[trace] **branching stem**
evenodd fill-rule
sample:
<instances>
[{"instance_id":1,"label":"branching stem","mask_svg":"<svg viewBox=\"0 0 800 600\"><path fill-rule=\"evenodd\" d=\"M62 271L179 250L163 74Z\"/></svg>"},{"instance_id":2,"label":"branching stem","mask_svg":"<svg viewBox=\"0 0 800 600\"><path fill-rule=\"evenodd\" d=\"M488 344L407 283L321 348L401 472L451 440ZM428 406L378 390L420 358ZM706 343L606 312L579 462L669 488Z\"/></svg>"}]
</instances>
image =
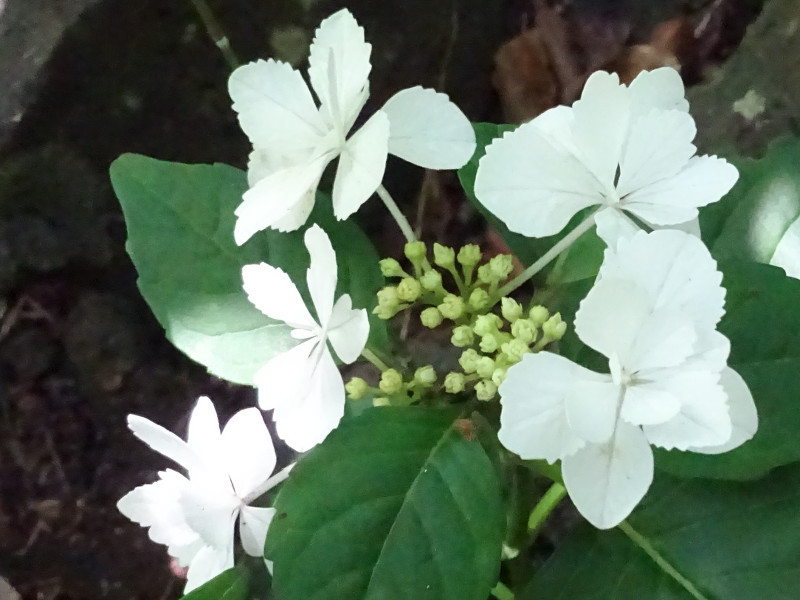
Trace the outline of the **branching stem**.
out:
<instances>
[{"instance_id":1,"label":"branching stem","mask_svg":"<svg viewBox=\"0 0 800 600\"><path fill-rule=\"evenodd\" d=\"M204 25L209 36L213 43L218 47L232 71L239 67L240 63L230 44L229 40L220 23L205 0L190 0Z\"/></svg>"},{"instance_id":2,"label":"branching stem","mask_svg":"<svg viewBox=\"0 0 800 600\"><path fill-rule=\"evenodd\" d=\"M398 206L386 188L381 183L376 191L378 195L384 203L391 215L397 223L407 241L412 242L416 241L416 237L410 223L400 210Z\"/></svg>"},{"instance_id":3,"label":"branching stem","mask_svg":"<svg viewBox=\"0 0 800 600\"><path fill-rule=\"evenodd\" d=\"M528 520L528 531L533 532L537 532L549 515L567 494L567 491L561 483L554 482L533 509Z\"/></svg>"}]
</instances>

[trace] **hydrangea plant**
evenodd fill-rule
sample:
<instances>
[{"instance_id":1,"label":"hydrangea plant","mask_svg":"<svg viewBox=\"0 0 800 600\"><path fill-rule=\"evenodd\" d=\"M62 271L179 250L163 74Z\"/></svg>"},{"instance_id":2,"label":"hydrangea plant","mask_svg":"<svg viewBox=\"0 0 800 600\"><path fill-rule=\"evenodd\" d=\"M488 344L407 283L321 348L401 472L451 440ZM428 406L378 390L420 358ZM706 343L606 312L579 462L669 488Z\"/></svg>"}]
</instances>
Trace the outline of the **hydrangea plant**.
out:
<instances>
[{"instance_id":1,"label":"hydrangea plant","mask_svg":"<svg viewBox=\"0 0 800 600\"><path fill-rule=\"evenodd\" d=\"M258 61L235 69L228 84L234 110L253 147L247 172L222 165L185 165L125 154L112 165L112 181L123 208L140 288L173 344L220 378L257 387L258 405L235 414L221 431L212 401L201 397L189 420L187 441L140 416L128 418L132 433L180 466L124 496L117 506L189 570L185 592L192 598L259 598L267 581L280 599L430 598L435 600L642 598L717 600L797 598L800 528L800 447L794 436L800 420L792 392L800 388L797 303L800 285L774 266L715 258L704 214L736 185L738 170L722 157L696 155L695 127L678 73L668 67L642 73L627 87L613 73L595 72L574 106L553 108L520 127L472 123L444 94L419 87L399 91L351 134L369 96L370 46L351 12L343 9L321 22L311 46L307 77L281 61ZM382 181L389 153L427 169L456 169L470 202L518 236L508 243L531 263L518 270L511 255L486 256L474 243L457 248L419 240ZM351 216L376 193L408 239L402 256L380 258ZM540 567L529 555L544 521L567 495L584 520ZM394 332L410 317L449 340L449 358L427 365ZM275 475L276 454L263 417L274 420L278 437L299 455ZM331 193L320 188L323 171L338 157ZM368 365L356 376L342 376L360 358ZM584 243L594 226L602 244Z\"/></svg>"}]
</instances>

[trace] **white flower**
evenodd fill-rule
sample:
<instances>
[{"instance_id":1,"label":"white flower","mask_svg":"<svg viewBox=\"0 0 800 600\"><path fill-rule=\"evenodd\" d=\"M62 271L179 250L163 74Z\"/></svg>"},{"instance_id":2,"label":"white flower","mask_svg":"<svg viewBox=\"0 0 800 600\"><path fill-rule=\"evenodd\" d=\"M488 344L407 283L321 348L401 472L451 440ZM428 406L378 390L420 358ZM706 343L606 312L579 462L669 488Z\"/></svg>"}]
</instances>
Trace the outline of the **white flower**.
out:
<instances>
[{"instance_id":1,"label":"white flower","mask_svg":"<svg viewBox=\"0 0 800 600\"><path fill-rule=\"evenodd\" d=\"M338 424L344 412L345 395L343 382L327 344L329 340L339 359L348 364L356 360L365 346L369 332L368 316L364 309L353 310L350 295L344 294L334 303L337 275L336 257L327 234L315 224L306 231L304 239L311 258L307 276L307 284L317 316L317 321L309 313L299 292L286 273L267 264L247 265L242 270L244 288L251 302L268 317L281 321L294 328L292 338L305 341L274 357L255 374L254 379L259 391L259 404L263 410L273 409L278 435L297 451L306 451L324 439Z\"/></svg>"},{"instance_id":2,"label":"white flower","mask_svg":"<svg viewBox=\"0 0 800 600\"><path fill-rule=\"evenodd\" d=\"M581 97L572 107L560 106L552 109L493 142L480 162L475 184L475 193L479 201L514 231L530 237L543 237L558 233L578 211L593 206L599 206L595 219L600 237L612 248L616 241L635 232L639 227L626 213L655 228L685 224L690 227L698 215L698 208L717 201L732 188L738 177L737 169L722 159L712 156L695 156L696 148L692 143L696 129L688 108L681 79L675 70L665 67L639 74L629 87L619 83L617 75L599 71L589 76Z\"/></svg>"},{"instance_id":3,"label":"white flower","mask_svg":"<svg viewBox=\"0 0 800 600\"><path fill-rule=\"evenodd\" d=\"M610 374L598 374L548 351L526 355L520 364L511 367L500 389L502 408L499 438L505 446L526 459L562 460L562 478L578 510L599 529L615 526L629 514L645 494L653 478L653 458L650 445L715 454L735 448L754 435L758 422L751 394L741 377L726 365L730 342L714 328L723 314L724 293L719 272L706 247L695 237L684 232L665 230L647 234L641 231L621 243L617 251L608 248L597 282L583 301L575 318L575 331L582 341L608 358Z\"/></svg>"},{"instance_id":4,"label":"white flower","mask_svg":"<svg viewBox=\"0 0 800 600\"><path fill-rule=\"evenodd\" d=\"M321 22L310 49L308 77L320 104L318 108L301 74L286 63L262 60L242 66L233 73L229 82L229 91L242 128L253 144L248 173L250 188L236 212L238 218L234 233L237 244L242 244L255 233L268 227L290 232L303 225L313 207L317 185L326 166L340 156L333 191L333 209L337 219L344 219L356 211L378 188L382 180L388 152L424 168L451 169L461 167L472 156L475 146L474 131L463 113L443 94L416 86L398 92L355 133L346 138L368 98L371 45L364 41L364 32L349 11L343 9Z\"/></svg>"},{"instance_id":5,"label":"white flower","mask_svg":"<svg viewBox=\"0 0 800 600\"><path fill-rule=\"evenodd\" d=\"M260 412L255 408L242 410L232 417L221 433L215 408L207 397L200 397L191 415L186 442L162 427L140 416L128 416L128 426L135 435L155 450L187 469L188 477L172 470L161 471L157 482L135 488L118 501L117 507L123 515L149 529L149 536L154 541L168 546L168 552L183 566L189 566L185 593L199 586L234 565L234 527L238 518L240 539L247 554L261 558L269 524L276 509L247 506L255 499L285 478L287 471L270 478L277 462L273 444Z\"/></svg>"}]
</instances>

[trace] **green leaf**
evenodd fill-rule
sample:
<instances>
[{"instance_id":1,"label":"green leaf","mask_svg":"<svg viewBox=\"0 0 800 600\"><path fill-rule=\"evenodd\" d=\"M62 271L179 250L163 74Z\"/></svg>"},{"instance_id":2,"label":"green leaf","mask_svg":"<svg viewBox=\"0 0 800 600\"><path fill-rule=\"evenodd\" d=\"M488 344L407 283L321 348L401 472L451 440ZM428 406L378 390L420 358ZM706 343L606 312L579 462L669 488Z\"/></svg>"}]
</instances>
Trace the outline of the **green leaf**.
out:
<instances>
[{"instance_id":1,"label":"green leaf","mask_svg":"<svg viewBox=\"0 0 800 600\"><path fill-rule=\"evenodd\" d=\"M775 467L800 460L800 445L797 441L797 433L800 429L800 402L797 397L800 382L800 281L786 277L779 268L737 261L722 265L724 276L723 285L727 288L726 313L718 329L730 339L732 348L729 363L747 382L759 412L759 428L754 438L731 452L714 456L691 453L657 451L657 467L682 476L739 479L758 477Z\"/></svg>"},{"instance_id":2,"label":"green leaf","mask_svg":"<svg viewBox=\"0 0 800 600\"><path fill-rule=\"evenodd\" d=\"M452 411L387 407L367 410L357 418L345 419L326 441L301 460L275 500L277 514L270 528L264 555L275 561L273 585L277 595L286 600L375 600L380 599L485 600L498 575L501 547L505 532L505 520L496 471L479 440Z\"/></svg>"},{"instance_id":3,"label":"green leaf","mask_svg":"<svg viewBox=\"0 0 800 600\"><path fill-rule=\"evenodd\" d=\"M250 593L250 575L249 570L241 566L238 566L227 570L211 580L182 597L185 600L248 600Z\"/></svg>"},{"instance_id":4,"label":"green leaf","mask_svg":"<svg viewBox=\"0 0 800 600\"><path fill-rule=\"evenodd\" d=\"M241 248L233 240L234 212L247 185L245 172L226 165L193 165L165 162L139 155L125 154L111 165L111 180L122 207L128 231L127 250L137 270L139 289L172 342L192 359L206 366L211 373L233 382L251 384L253 374L273 356L295 344L286 325L266 317L249 302L242 288L241 269L244 264L267 262L286 271L301 291L305 292L305 271L309 261L300 230L287 234L269 230L258 234ZM350 292L355 307L372 307L375 293L382 283L375 252L369 241L352 222L336 222L330 213L329 203L320 201L311 217L326 230L336 251L339 268L339 293ZM385 324L371 316L371 344L383 347L388 343Z\"/></svg>"},{"instance_id":5,"label":"green leaf","mask_svg":"<svg viewBox=\"0 0 800 600\"><path fill-rule=\"evenodd\" d=\"M600 531L584 524L562 544L519 596L519 600L763 600L796 600L800 586L800 517L800 467L782 468L758 483L713 482L701 480L681 481L663 477L656 481L642 504L628 521L636 543L620 530ZM659 556L663 562L660 566L645 549ZM682 581L667 573L671 569Z\"/></svg>"}]
</instances>

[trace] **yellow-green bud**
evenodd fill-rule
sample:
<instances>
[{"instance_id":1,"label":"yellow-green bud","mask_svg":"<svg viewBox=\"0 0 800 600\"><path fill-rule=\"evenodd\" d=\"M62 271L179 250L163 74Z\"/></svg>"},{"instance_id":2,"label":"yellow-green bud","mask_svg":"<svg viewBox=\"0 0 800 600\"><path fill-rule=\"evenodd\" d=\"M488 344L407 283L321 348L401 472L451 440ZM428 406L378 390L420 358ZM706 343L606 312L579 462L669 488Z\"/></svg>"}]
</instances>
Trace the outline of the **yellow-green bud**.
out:
<instances>
[{"instance_id":1,"label":"yellow-green bud","mask_svg":"<svg viewBox=\"0 0 800 600\"><path fill-rule=\"evenodd\" d=\"M483 288L476 288L471 292L469 299L469 304L472 309L478 311L482 310L488 307L490 303L490 298L488 293Z\"/></svg>"},{"instance_id":2,"label":"yellow-green bud","mask_svg":"<svg viewBox=\"0 0 800 600\"><path fill-rule=\"evenodd\" d=\"M480 346L481 351L488 354L496 352L500 344L495 334L490 333L481 337Z\"/></svg>"},{"instance_id":3,"label":"yellow-green bud","mask_svg":"<svg viewBox=\"0 0 800 600\"><path fill-rule=\"evenodd\" d=\"M364 379L357 377L352 377L345 386L345 389L350 399L357 400L361 399L367 392L369 386Z\"/></svg>"},{"instance_id":4,"label":"yellow-green bud","mask_svg":"<svg viewBox=\"0 0 800 600\"><path fill-rule=\"evenodd\" d=\"M496 367L494 360L487 356L482 356L484 357L479 358L476 365L476 373L482 378L486 379L490 379Z\"/></svg>"},{"instance_id":5,"label":"yellow-green bud","mask_svg":"<svg viewBox=\"0 0 800 600\"><path fill-rule=\"evenodd\" d=\"M464 351L459 359L459 363L465 373L473 373L476 371L478 362L481 357L475 349L468 349Z\"/></svg>"},{"instance_id":6,"label":"yellow-green bud","mask_svg":"<svg viewBox=\"0 0 800 600\"><path fill-rule=\"evenodd\" d=\"M457 260L462 266L469 267L473 267L479 263L482 258L482 254L478 246L474 244L467 244L460 249L457 256Z\"/></svg>"},{"instance_id":7,"label":"yellow-green bud","mask_svg":"<svg viewBox=\"0 0 800 600\"><path fill-rule=\"evenodd\" d=\"M477 271L477 277L480 282L487 285L496 282L493 276L488 264L484 264L479 267Z\"/></svg>"},{"instance_id":8,"label":"yellow-green bud","mask_svg":"<svg viewBox=\"0 0 800 600\"><path fill-rule=\"evenodd\" d=\"M437 375L432 365L428 365L419 368L415 371L414 378L415 382L424 387L430 387L437 381Z\"/></svg>"},{"instance_id":9,"label":"yellow-green bud","mask_svg":"<svg viewBox=\"0 0 800 600\"><path fill-rule=\"evenodd\" d=\"M421 312L420 319L423 326L432 329L437 327L443 322L443 317L440 311L435 307L428 307Z\"/></svg>"},{"instance_id":10,"label":"yellow-green bud","mask_svg":"<svg viewBox=\"0 0 800 600\"><path fill-rule=\"evenodd\" d=\"M400 301L399 300L397 287L393 286L387 286L377 292L378 305L389 309L393 309L399 306Z\"/></svg>"},{"instance_id":11,"label":"yellow-green bud","mask_svg":"<svg viewBox=\"0 0 800 600\"><path fill-rule=\"evenodd\" d=\"M560 313L556 313L542 325L543 335L551 341L556 341L561 339L564 335L568 326L561 318Z\"/></svg>"},{"instance_id":12,"label":"yellow-green bud","mask_svg":"<svg viewBox=\"0 0 800 600\"><path fill-rule=\"evenodd\" d=\"M497 386L490 380L482 380L476 384L475 388L476 396L479 401L488 401L493 399L497 392Z\"/></svg>"},{"instance_id":13,"label":"yellow-green bud","mask_svg":"<svg viewBox=\"0 0 800 600\"><path fill-rule=\"evenodd\" d=\"M442 276L438 271L431 269L424 273L419 279L422 288L428 291L436 291L442 288Z\"/></svg>"},{"instance_id":14,"label":"yellow-green bud","mask_svg":"<svg viewBox=\"0 0 800 600\"><path fill-rule=\"evenodd\" d=\"M422 290L419 281L411 277L404 277L397 287L397 294L399 299L405 302L413 302L417 300L421 294Z\"/></svg>"},{"instance_id":15,"label":"yellow-green bud","mask_svg":"<svg viewBox=\"0 0 800 600\"><path fill-rule=\"evenodd\" d=\"M384 397L377 397L372 400L373 407L380 407L391 406L391 403L388 398Z\"/></svg>"},{"instance_id":16,"label":"yellow-green bud","mask_svg":"<svg viewBox=\"0 0 800 600\"><path fill-rule=\"evenodd\" d=\"M507 374L507 369L503 367L495 369L491 377L492 382L499 387L505 379Z\"/></svg>"},{"instance_id":17,"label":"yellow-green bud","mask_svg":"<svg viewBox=\"0 0 800 600\"><path fill-rule=\"evenodd\" d=\"M380 304L373 309L372 313L376 315L379 319L386 320L390 319L396 315L399 311L399 306L394 308L390 308L386 306L381 306Z\"/></svg>"},{"instance_id":18,"label":"yellow-green bud","mask_svg":"<svg viewBox=\"0 0 800 600\"><path fill-rule=\"evenodd\" d=\"M403 378L399 371L395 369L388 369L382 373L379 385L380 390L386 394L389 395L395 394L401 391L403 386Z\"/></svg>"},{"instance_id":19,"label":"yellow-green bud","mask_svg":"<svg viewBox=\"0 0 800 600\"><path fill-rule=\"evenodd\" d=\"M421 260L426 257L427 250L424 242L420 241L413 241L407 243L404 248L404 255L413 263Z\"/></svg>"},{"instance_id":20,"label":"yellow-green bud","mask_svg":"<svg viewBox=\"0 0 800 600\"><path fill-rule=\"evenodd\" d=\"M467 347L472 345L474 341L474 337L472 329L466 325L461 325L453 328L453 334L451 338L451 345L458 347Z\"/></svg>"},{"instance_id":21,"label":"yellow-green bud","mask_svg":"<svg viewBox=\"0 0 800 600\"><path fill-rule=\"evenodd\" d=\"M549 319L550 315L548 310L546 307L539 305L532 307L529 312L529 316L531 320L535 326L539 327L545 323Z\"/></svg>"},{"instance_id":22,"label":"yellow-green bud","mask_svg":"<svg viewBox=\"0 0 800 600\"><path fill-rule=\"evenodd\" d=\"M444 298L442 302L438 307L439 310L444 317L452 320L456 320L463 316L465 308L464 300L460 297L453 294L447 294Z\"/></svg>"},{"instance_id":23,"label":"yellow-green bud","mask_svg":"<svg viewBox=\"0 0 800 600\"><path fill-rule=\"evenodd\" d=\"M538 330L531 320L527 319L519 319L513 323L511 327L511 332L514 338L518 339L527 344L535 341L538 336Z\"/></svg>"},{"instance_id":24,"label":"yellow-green bud","mask_svg":"<svg viewBox=\"0 0 800 600\"><path fill-rule=\"evenodd\" d=\"M491 272L496 281L501 281L507 278L513 269L513 260L511 255L506 254L502 254L494 257L490 260L488 264Z\"/></svg>"},{"instance_id":25,"label":"yellow-green bud","mask_svg":"<svg viewBox=\"0 0 800 600\"><path fill-rule=\"evenodd\" d=\"M455 251L451 248L434 242L433 251L435 264L443 268L448 269L454 266L455 262Z\"/></svg>"},{"instance_id":26,"label":"yellow-green bud","mask_svg":"<svg viewBox=\"0 0 800 600\"><path fill-rule=\"evenodd\" d=\"M513 324L517 320L522 317L523 312L523 308L515 299L508 297L501 298L501 312L504 319Z\"/></svg>"},{"instance_id":27,"label":"yellow-green bud","mask_svg":"<svg viewBox=\"0 0 800 600\"><path fill-rule=\"evenodd\" d=\"M446 392L454 394L462 392L465 388L465 378L463 374L455 372L451 372L446 375L444 384Z\"/></svg>"},{"instance_id":28,"label":"yellow-green bud","mask_svg":"<svg viewBox=\"0 0 800 600\"><path fill-rule=\"evenodd\" d=\"M498 331L501 326L502 328L502 321L496 314L488 314L484 315L481 315L477 317L473 326L473 329L476 335L483 336Z\"/></svg>"},{"instance_id":29,"label":"yellow-green bud","mask_svg":"<svg viewBox=\"0 0 800 600\"><path fill-rule=\"evenodd\" d=\"M380 269L384 277L401 277L405 275L405 273L398 261L393 258L385 258L379 261Z\"/></svg>"},{"instance_id":30,"label":"yellow-green bud","mask_svg":"<svg viewBox=\"0 0 800 600\"><path fill-rule=\"evenodd\" d=\"M519 362L526 353L531 352L527 344L518 339L514 339L509 342L502 344L501 349L509 363L512 364Z\"/></svg>"}]
</instances>

